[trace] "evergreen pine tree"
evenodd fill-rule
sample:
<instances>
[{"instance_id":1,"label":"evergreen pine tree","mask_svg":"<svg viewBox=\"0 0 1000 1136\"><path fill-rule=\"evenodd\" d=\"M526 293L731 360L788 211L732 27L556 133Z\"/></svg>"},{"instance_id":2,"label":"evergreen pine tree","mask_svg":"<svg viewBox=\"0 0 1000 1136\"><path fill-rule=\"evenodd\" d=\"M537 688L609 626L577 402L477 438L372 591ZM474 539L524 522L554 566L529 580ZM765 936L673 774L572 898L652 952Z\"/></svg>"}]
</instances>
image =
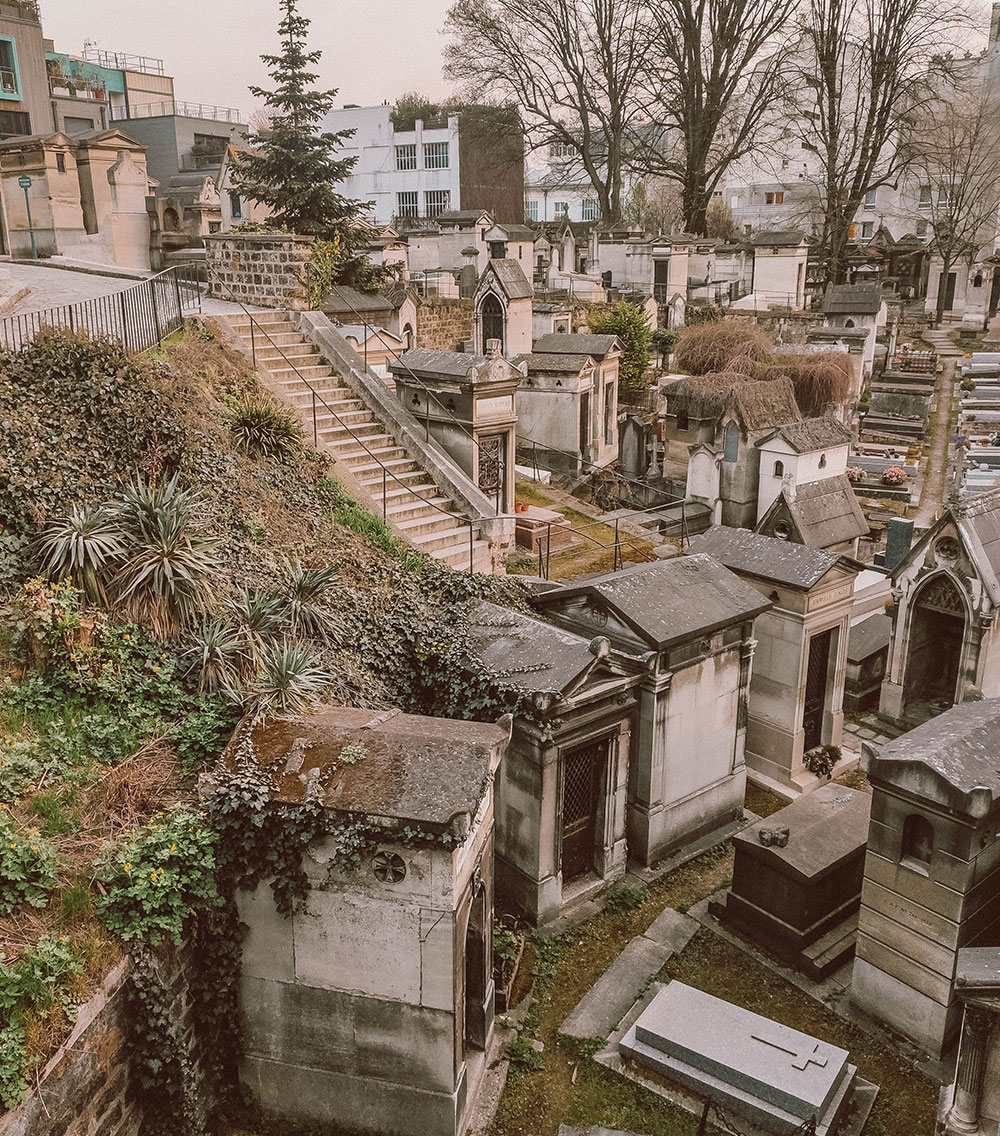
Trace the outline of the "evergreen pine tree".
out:
<instances>
[{"instance_id":1,"label":"evergreen pine tree","mask_svg":"<svg viewBox=\"0 0 1000 1136\"><path fill-rule=\"evenodd\" d=\"M362 212L362 203L345 198L334 189L349 176L357 158L337 158L337 150L354 134L353 130L319 133L320 122L333 106L337 90L314 90L317 75L313 70L323 52L306 50L306 38L310 20L298 14L296 0L280 0L284 13L278 28L283 46L280 55L262 55L276 86L274 91L252 86L249 92L266 102L269 124L248 136L249 151L242 153L233 174L237 191L246 198L271 207L270 225L299 234L340 241L346 249L354 247L349 223Z\"/></svg>"}]
</instances>

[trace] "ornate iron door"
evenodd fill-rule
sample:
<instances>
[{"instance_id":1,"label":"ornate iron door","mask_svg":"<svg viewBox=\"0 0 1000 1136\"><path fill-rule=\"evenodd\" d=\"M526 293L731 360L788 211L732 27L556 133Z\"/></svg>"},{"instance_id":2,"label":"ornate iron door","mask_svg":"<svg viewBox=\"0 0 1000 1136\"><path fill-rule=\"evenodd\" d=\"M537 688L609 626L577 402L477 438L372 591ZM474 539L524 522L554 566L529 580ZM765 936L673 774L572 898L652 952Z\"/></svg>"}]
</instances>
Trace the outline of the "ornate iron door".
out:
<instances>
[{"instance_id":1,"label":"ornate iron door","mask_svg":"<svg viewBox=\"0 0 1000 1136\"><path fill-rule=\"evenodd\" d=\"M803 711L804 748L808 750L821 744L832 630L832 628L811 638L809 644L804 712Z\"/></svg>"},{"instance_id":2,"label":"ornate iron door","mask_svg":"<svg viewBox=\"0 0 1000 1136\"><path fill-rule=\"evenodd\" d=\"M600 778L604 768L604 760L607 753L607 740L588 744L568 752L564 760L562 820L562 873L564 881L590 871L593 866Z\"/></svg>"},{"instance_id":3,"label":"ornate iron door","mask_svg":"<svg viewBox=\"0 0 1000 1136\"><path fill-rule=\"evenodd\" d=\"M506 435L499 434L478 437L478 486L489 499L494 502L498 514L506 511L505 493L506 473Z\"/></svg>"}]
</instances>

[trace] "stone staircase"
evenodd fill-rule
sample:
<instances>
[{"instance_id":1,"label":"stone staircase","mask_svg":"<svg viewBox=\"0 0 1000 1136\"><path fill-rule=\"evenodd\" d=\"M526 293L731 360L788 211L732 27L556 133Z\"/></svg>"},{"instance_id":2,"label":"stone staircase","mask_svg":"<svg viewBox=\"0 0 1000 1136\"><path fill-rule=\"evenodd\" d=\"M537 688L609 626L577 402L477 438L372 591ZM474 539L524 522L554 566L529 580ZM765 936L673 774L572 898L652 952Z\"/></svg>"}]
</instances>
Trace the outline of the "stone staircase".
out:
<instances>
[{"instance_id":1,"label":"stone staircase","mask_svg":"<svg viewBox=\"0 0 1000 1136\"><path fill-rule=\"evenodd\" d=\"M372 499L363 503L385 518L396 534L417 550L460 570L470 570L469 525L451 499L442 494L425 469L412 459L356 391L347 385L304 335L297 330L286 312L254 313L255 328L252 333L250 315L228 316L227 321L249 352L254 347L257 368L271 390L295 412L301 422L306 440L314 437L314 404L316 448L325 453ZM473 570L490 574L492 561L488 543L476 533L471 547Z\"/></svg>"}]
</instances>

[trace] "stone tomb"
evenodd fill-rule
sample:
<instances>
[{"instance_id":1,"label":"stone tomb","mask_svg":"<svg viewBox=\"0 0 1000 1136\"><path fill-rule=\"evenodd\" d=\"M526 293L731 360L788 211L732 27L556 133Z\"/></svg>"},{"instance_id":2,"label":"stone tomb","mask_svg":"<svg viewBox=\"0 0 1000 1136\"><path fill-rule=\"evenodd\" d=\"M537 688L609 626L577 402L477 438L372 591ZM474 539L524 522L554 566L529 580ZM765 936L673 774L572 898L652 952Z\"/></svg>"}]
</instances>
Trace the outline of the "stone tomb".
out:
<instances>
[{"instance_id":1,"label":"stone tomb","mask_svg":"<svg viewBox=\"0 0 1000 1136\"><path fill-rule=\"evenodd\" d=\"M866 793L828 783L734 836L735 856L733 883L722 902L710 904L711 913L819 981L854 953L872 798Z\"/></svg>"},{"instance_id":2,"label":"stone tomb","mask_svg":"<svg viewBox=\"0 0 1000 1136\"><path fill-rule=\"evenodd\" d=\"M659 992L620 1041L621 1055L718 1104L722 1109L744 1117L765 1132L788 1136L815 1119L815 1136L832 1134L851 1108L857 1068L848 1062L848 1052L674 980Z\"/></svg>"}]
</instances>

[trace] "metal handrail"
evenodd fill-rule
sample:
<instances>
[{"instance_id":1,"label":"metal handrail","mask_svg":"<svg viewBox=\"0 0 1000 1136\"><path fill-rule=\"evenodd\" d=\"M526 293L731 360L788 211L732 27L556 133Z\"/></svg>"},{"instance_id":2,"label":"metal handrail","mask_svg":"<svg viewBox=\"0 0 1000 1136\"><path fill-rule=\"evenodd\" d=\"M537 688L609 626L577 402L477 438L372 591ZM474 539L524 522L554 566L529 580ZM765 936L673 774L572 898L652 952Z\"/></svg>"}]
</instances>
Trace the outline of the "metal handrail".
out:
<instances>
[{"instance_id":1,"label":"metal handrail","mask_svg":"<svg viewBox=\"0 0 1000 1136\"><path fill-rule=\"evenodd\" d=\"M256 358L255 326L265 338L312 393L313 442L318 448L317 401L347 430L351 437L382 470L383 484L383 519L387 524L387 477L391 479L401 487L406 488L413 497L444 515L469 526L469 551L470 555L469 572L474 574L474 522L465 517L450 511L423 497L399 479L369 448L348 422L343 422L339 414L328 405L309 380L275 342L241 300L224 284L225 289L250 320L251 332L251 351L255 369L257 365Z\"/></svg>"}]
</instances>

